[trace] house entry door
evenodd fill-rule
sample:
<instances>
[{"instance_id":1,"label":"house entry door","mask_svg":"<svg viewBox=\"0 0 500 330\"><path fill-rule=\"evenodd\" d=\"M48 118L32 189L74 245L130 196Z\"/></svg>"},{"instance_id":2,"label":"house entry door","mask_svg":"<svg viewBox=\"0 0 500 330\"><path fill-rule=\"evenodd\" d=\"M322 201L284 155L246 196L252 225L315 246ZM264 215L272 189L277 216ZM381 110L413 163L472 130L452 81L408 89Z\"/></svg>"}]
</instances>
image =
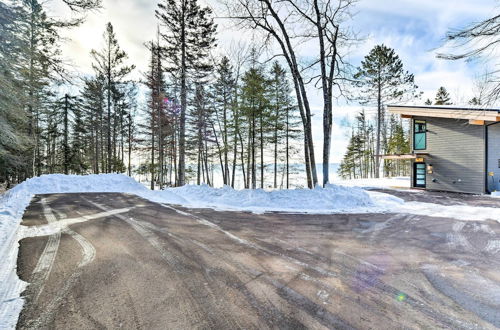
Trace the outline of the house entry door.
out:
<instances>
[{"instance_id":1,"label":"house entry door","mask_svg":"<svg viewBox=\"0 0 500 330\"><path fill-rule=\"evenodd\" d=\"M414 163L414 187L423 188L427 187L426 186L426 164L424 163Z\"/></svg>"}]
</instances>

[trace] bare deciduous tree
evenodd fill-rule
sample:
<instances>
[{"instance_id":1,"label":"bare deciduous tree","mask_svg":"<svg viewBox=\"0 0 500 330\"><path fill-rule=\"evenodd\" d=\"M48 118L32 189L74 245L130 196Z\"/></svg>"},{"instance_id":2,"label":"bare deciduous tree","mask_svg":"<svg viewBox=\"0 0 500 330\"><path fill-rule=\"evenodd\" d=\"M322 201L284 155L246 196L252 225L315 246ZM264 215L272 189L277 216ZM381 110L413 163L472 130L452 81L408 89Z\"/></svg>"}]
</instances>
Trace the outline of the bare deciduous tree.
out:
<instances>
[{"instance_id":1,"label":"bare deciduous tree","mask_svg":"<svg viewBox=\"0 0 500 330\"><path fill-rule=\"evenodd\" d=\"M474 23L460 30L449 31L446 36L446 42L444 46L445 50L437 54L438 58L450 60L473 60L481 57L495 61L498 54L497 48L500 43L500 14L478 23ZM486 80L490 87L487 92L482 101L486 103L492 103L496 101L500 98L500 80L498 76L499 70L495 69L485 74L483 80Z\"/></svg>"},{"instance_id":2,"label":"bare deciduous tree","mask_svg":"<svg viewBox=\"0 0 500 330\"><path fill-rule=\"evenodd\" d=\"M343 95L342 83L346 78L346 69L348 65L344 58L343 48L352 42L354 38L344 26L345 22L351 17L350 9L356 0L299 0L235 0L226 4L231 17L239 21L240 27L258 30L265 33L266 41L274 40L279 46L281 54L285 59L292 75L297 101L304 129L304 146L306 170L309 188L318 183L311 122L312 114L307 88L307 84L313 82L321 88L323 101L323 128L324 132L323 149L323 185L329 182L329 159L330 155L333 115L333 97ZM313 43L317 51L307 65L301 65L299 58L299 46L304 43ZM334 95L335 88L338 93Z\"/></svg>"}]
</instances>

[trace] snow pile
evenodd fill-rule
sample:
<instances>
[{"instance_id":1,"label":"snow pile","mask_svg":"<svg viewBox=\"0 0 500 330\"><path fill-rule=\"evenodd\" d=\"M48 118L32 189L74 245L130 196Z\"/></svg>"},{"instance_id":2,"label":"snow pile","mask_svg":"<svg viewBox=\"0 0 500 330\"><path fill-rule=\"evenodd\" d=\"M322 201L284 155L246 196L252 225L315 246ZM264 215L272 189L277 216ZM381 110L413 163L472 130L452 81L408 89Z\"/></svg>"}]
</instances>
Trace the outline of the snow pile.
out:
<instances>
[{"instance_id":1,"label":"snow pile","mask_svg":"<svg viewBox=\"0 0 500 330\"><path fill-rule=\"evenodd\" d=\"M368 193L360 188L328 185L324 188L318 187L312 190L306 189L265 191L261 189L249 190L251 189L237 190L227 186L220 188L212 188L207 185L188 185L178 188L169 188L159 192L160 196L174 194L188 201L182 205L195 208L214 208L220 210L229 210L250 211L256 213L261 213L269 211L313 213L363 212L376 206ZM164 200L168 202L169 196L165 196Z\"/></svg>"}]
</instances>

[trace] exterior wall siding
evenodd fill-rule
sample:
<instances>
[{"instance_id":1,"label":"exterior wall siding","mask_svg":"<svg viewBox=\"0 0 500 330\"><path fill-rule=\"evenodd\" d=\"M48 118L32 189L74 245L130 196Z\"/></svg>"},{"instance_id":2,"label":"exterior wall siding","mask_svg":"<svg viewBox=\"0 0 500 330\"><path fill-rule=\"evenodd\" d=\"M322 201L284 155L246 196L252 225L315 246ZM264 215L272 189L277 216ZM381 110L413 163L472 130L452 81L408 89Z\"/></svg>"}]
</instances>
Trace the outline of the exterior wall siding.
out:
<instances>
[{"instance_id":1,"label":"exterior wall siding","mask_svg":"<svg viewBox=\"0 0 500 330\"><path fill-rule=\"evenodd\" d=\"M475 125L470 125L468 120L463 120L440 118L418 117L413 118L417 120L426 120L427 126L427 149L414 151L418 153L429 153L423 157L427 166L432 164L433 170L433 174L427 173L426 178L426 189L435 190L481 194L485 192L485 126Z\"/></svg>"},{"instance_id":2,"label":"exterior wall siding","mask_svg":"<svg viewBox=\"0 0 500 330\"><path fill-rule=\"evenodd\" d=\"M490 192L495 191L500 191L500 123L495 124L487 127L488 132L487 137L488 135L488 164L487 169L488 173L493 172L494 174L492 177L488 175L487 182L487 187Z\"/></svg>"}]
</instances>

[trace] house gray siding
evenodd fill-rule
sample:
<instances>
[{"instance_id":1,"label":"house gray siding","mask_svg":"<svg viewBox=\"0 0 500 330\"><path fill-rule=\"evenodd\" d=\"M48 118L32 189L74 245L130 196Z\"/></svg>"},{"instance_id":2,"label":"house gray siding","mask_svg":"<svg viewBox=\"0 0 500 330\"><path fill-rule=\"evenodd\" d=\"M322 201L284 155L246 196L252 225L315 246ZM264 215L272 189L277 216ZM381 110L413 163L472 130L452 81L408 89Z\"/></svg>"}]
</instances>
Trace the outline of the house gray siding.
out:
<instances>
[{"instance_id":1,"label":"house gray siding","mask_svg":"<svg viewBox=\"0 0 500 330\"><path fill-rule=\"evenodd\" d=\"M468 120L462 120L441 118L415 117L416 120L426 120L427 124L427 150L416 150L415 153L429 153L423 157L427 166L432 164L433 170L433 174L427 173L426 180L426 188L430 190L435 190L472 193L485 193L485 126L475 125L470 125Z\"/></svg>"},{"instance_id":2,"label":"house gray siding","mask_svg":"<svg viewBox=\"0 0 500 330\"><path fill-rule=\"evenodd\" d=\"M488 176L487 180L487 186L489 191L500 191L500 123L498 123L493 125L489 125L487 129L488 131L488 154L488 162L487 169L488 173L493 172L494 176Z\"/></svg>"}]
</instances>

